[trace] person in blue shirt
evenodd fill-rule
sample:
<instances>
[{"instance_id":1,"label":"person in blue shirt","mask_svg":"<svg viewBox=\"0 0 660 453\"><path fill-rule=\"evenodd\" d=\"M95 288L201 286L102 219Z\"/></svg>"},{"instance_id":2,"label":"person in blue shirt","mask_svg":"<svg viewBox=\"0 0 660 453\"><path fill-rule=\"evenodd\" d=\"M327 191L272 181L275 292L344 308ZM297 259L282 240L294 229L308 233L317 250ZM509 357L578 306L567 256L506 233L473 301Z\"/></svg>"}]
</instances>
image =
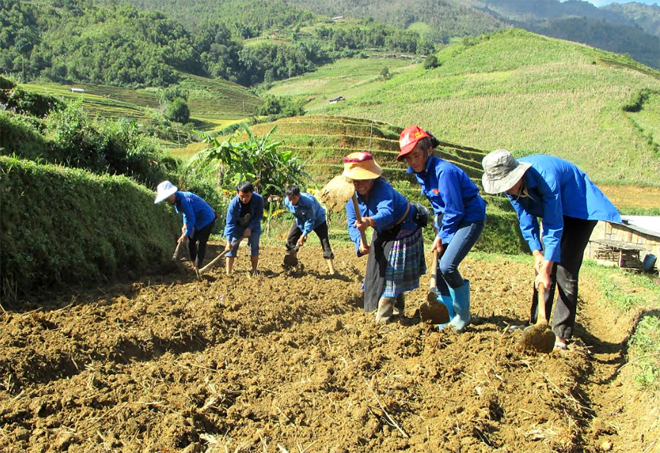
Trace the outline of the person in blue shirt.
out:
<instances>
[{"instance_id":1,"label":"person in blue shirt","mask_svg":"<svg viewBox=\"0 0 660 453\"><path fill-rule=\"evenodd\" d=\"M169 181L163 181L157 187L157 192L155 203L159 203L164 200L174 206L177 213L183 212L183 220L182 235L179 240L179 242L184 240L187 235L189 239L189 248L190 258L196 271L200 269L204 260L208 240L215 223L217 216L213 209L200 197L190 192L181 191Z\"/></svg>"},{"instance_id":2,"label":"person in blue shirt","mask_svg":"<svg viewBox=\"0 0 660 453\"><path fill-rule=\"evenodd\" d=\"M459 330L465 329L470 320L470 289L468 280L464 280L457 268L479 238L483 230L486 217L486 203L479 193L479 189L463 170L434 154L434 149L440 144L435 137L417 126L413 125L404 129L399 137L400 151L396 159L400 161L404 159L409 167L407 171L413 174L421 187L421 192L430 202L436 218L434 225L437 231L432 250L437 252L439 258L438 269L437 288L440 294L439 299L447 308L450 319L449 323L439 325L440 329L451 326Z\"/></svg>"},{"instance_id":3,"label":"person in blue shirt","mask_svg":"<svg viewBox=\"0 0 660 453\"><path fill-rule=\"evenodd\" d=\"M488 193L505 193L518 215L521 231L533 254L536 276L530 321L535 323L538 297L536 290L538 284L543 284L547 317L551 314L556 285L560 290L553 318L553 330L557 337L556 348L566 349L566 342L573 336L578 296L578 276L584 253L593 229L599 220L617 223L621 223L620 213L601 191L593 184L585 173L572 163L554 156L542 155L532 155L516 160L510 152L500 149L487 154L482 161L484 172L482 179L484 190ZM542 219L542 234L538 220Z\"/></svg>"},{"instance_id":4,"label":"person in blue shirt","mask_svg":"<svg viewBox=\"0 0 660 453\"><path fill-rule=\"evenodd\" d=\"M294 216L294 221L290 229L286 245L287 254L295 256L299 250L306 242L309 234L314 231L319 238L323 252L323 257L329 261L329 268L334 274L332 262L334 255L329 241L328 228L326 220L326 211L319 203L314 196L308 193L301 193L300 188L296 185L289 185L286 189L286 197L284 201L285 206Z\"/></svg>"},{"instance_id":5,"label":"person in blue shirt","mask_svg":"<svg viewBox=\"0 0 660 453\"><path fill-rule=\"evenodd\" d=\"M387 322L397 315L403 316L405 305L404 293L419 287L419 276L426 273L421 226L415 223L415 210L404 196L394 189L382 176L382 170L369 152L356 152L345 157L343 175L352 180L357 194L357 214L352 199L347 202L346 209L349 235L355 244L358 256L368 254L364 283L364 309L368 312L376 310L376 322ZM364 233L370 227L374 229L370 245L366 241Z\"/></svg>"},{"instance_id":6,"label":"person in blue shirt","mask_svg":"<svg viewBox=\"0 0 660 453\"><path fill-rule=\"evenodd\" d=\"M250 247L252 274L256 276L259 259L259 251L261 228L261 222L263 218L264 201L262 196L254 192L254 187L251 182L245 181L237 185L237 194L231 201L228 207L224 235L227 241L225 249L227 258L226 263L226 272L229 276L232 272L234 262L240 242L243 238L247 238Z\"/></svg>"}]
</instances>

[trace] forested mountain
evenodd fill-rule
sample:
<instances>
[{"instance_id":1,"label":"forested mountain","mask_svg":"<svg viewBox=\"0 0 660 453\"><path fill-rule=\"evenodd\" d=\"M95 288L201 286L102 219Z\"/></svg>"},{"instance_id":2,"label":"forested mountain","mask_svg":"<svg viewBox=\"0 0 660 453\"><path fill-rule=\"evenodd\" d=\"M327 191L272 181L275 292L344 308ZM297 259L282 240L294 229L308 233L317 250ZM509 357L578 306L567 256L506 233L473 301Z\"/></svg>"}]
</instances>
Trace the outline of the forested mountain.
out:
<instances>
[{"instance_id":1,"label":"forested mountain","mask_svg":"<svg viewBox=\"0 0 660 453\"><path fill-rule=\"evenodd\" d=\"M631 3L621 5L617 4L599 8L586 1L570 0L563 2L556 0L472 0L473 5L491 13L515 26L549 36L578 42L618 53L627 53L637 60L653 67L660 68L660 7Z\"/></svg>"},{"instance_id":2,"label":"forested mountain","mask_svg":"<svg viewBox=\"0 0 660 453\"><path fill-rule=\"evenodd\" d=\"M507 25L492 15L463 5L459 2L454 2L446 0L408 0L404 1L386 0L287 0L291 4L317 12L333 16L342 16L370 18L403 28L408 28L412 23L421 22L428 24L434 37L445 41L449 38L470 35L476 35L494 31Z\"/></svg>"},{"instance_id":3,"label":"forested mountain","mask_svg":"<svg viewBox=\"0 0 660 453\"><path fill-rule=\"evenodd\" d=\"M632 20L640 27L648 33L658 36L660 36L660 6L656 5L649 5L638 3L625 3L623 4L613 3L606 6L602 9L616 12Z\"/></svg>"},{"instance_id":4,"label":"forested mountain","mask_svg":"<svg viewBox=\"0 0 660 453\"><path fill-rule=\"evenodd\" d=\"M632 21L615 11L603 8L598 8L588 1L570 0L562 2L557 0L474 0L474 5L495 13L511 21L522 22L530 22L567 17L584 17L618 23L632 24Z\"/></svg>"},{"instance_id":5,"label":"forested mountain","mask_svg":"<svg viewBox=\"0 0 660 453\"><path fill-rule=\"evenodd\" d=\"M183 0L127 0L143 9L163 11L167 15L195 27L200 25L200 18L224 17L227 9L233 11L230 28L247 28L246 37L279 24L288 25L304 23L308 17L300 10L308 10L325 15L371 19L405 29L422 23L426 38L437 43L447 43L450 38L479 34L513 26L546 35L574 41L620 53L628 53L637 60L654 67L660 67L660 7L637 4L613 5L599 8L586 1L574 0L563 1L555 0L334 0L283 0L288 6L283 7L281 2L273 2L281 6L275 15L281 19L272 22L270 14L264 15L263 10L236 0L194 0L190 3ZM269 21L256 26L246 24ZM268 11L272 11L273 3L268 3Z\"/></svg>"},{"instance_id":6,"label":"forested mountain","mask_svg":"<svg viewBox=\"0 0 660 453\"><path fill-rule=\"evenodd\" d=\"M278 18L276 22L270 21L270 26L285 26L306 21L307 17L302 10L306 10L332 17L338 16L358 18L368 18L405 29L414 22L424 22L432 26L432 34L437 40L443 38L479 34L493 31L505 25L490 14L444 0L408 0L403 2L387 0L289 0L270 2L264 1L268 6L268 14L264 15L264 8L252 2L229 0L127 0L143 10L159 11L192 27L198 26L204 17L226 17L228 10L232 11L232 20L237 23L268 21L274 16ZM288 21L282 19L288 17Z\"/></svg>"},{"instance_id":7,"label":"forested mountain","mask_svg":"<svg viewBox=\"0 0 660 453\"><path fill-rule=\"evenodd\" d=\"M416 33L369 21L334 24L330 18L318 18L311 13L277 2L256 1L228 6L217 12L222 15L198 14L205 19L192 31L160 12L142 11L127 3L94 4L83 0L58 0L51 2L30 2L15 0L0 0L0 73L19 75L24 81L42 77L61 82L81 82L125 86L166 86L179 81L181 72L222 78L248 86L261 82L291 77L309 71L336 58L368 48L410 53L429 53L434 48ZM245 45L244 40L267 33L271 34L254 45ZM326 24L300 34L300 27L308 24Z\"/></svg>"},{"instance_id":8,"label":"forested mountain","mask_svg":"<svg viewBox=\"0 0 660 453\"><path fill-rule=\"evenodd\" d=\"M620 25L602 20L598 20L581 17L564 17L525 25L526 29L543 35L582 43L621 54L628 53L636 60L652 67L660 68L660 37L644 32L639 26Z\"/></svg>"}]
</instances>

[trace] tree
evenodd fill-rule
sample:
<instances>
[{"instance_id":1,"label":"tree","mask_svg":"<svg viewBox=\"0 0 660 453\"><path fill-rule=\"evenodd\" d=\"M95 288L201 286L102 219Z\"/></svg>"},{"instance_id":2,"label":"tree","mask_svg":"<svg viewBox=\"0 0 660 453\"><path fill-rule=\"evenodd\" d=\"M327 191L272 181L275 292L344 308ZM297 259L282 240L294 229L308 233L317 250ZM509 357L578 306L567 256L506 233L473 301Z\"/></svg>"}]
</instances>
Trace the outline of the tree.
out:
<instances>
[{"instance_id":1,"label":"tree","mask_svg":"<svg viewBox=\"0 0 660 453\"><path fill-rule=\"evenodd\" d=\"M388 67L383 67L383 68L380 73L380 77L385 80L388 80L391 76L390 72Z\"/></svg>"},{"instance_id":2,"label":"tree","mask_svg":"<svg viewBox=\"0 0 660 453\"><path fill-rule=\"evenodd\" d=\"M171 121L177 122L183 124L187 123L190 118L190 111L188 106L186 102L183 98L178 97L173 100L165 105L165 117Z\"/></svg>"},{"instance_id":3,"label":"tree","mask_svg":"<svg viewBox=\"0 0 660 453\"><path fill-rule=\"evenodd\" d=\"M437 58L436 55L432 54L433 55L428 55L426 59L425 58L424 67L426 69L431 69L435 68L439 66L439 63Z\"/></svg>"}]
</instances>

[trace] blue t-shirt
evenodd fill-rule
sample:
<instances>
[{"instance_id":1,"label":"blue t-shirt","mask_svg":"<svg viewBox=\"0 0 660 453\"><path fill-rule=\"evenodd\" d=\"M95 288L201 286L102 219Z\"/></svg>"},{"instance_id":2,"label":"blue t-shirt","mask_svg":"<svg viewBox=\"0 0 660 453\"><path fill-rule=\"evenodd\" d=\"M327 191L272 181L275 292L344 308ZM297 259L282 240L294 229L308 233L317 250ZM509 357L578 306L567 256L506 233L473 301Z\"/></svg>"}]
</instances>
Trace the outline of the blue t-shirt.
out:
<instances>
[{"instance_id":1,"label":"blue t-shirt","mask_svg":"<svg viewBox=\"0 0 660 453\"><path fill-rule=\"evenodd\" d=\"M391 186L383 177L374 180L374 184L370 192L368 201L358 194L357 196L358 206L361 217L370 217L374 220L375 224L374 228L379 234L395 226L408 211L408 214L402 226L404 228L420 228L412 221L413 209L408 210L408 200ZM359 230L354 225L357 218L354 208L352 200L349 200L346 205L347 221L349 234L358 251L361 239L361 235Z\"/></svg>"}]
</instances>

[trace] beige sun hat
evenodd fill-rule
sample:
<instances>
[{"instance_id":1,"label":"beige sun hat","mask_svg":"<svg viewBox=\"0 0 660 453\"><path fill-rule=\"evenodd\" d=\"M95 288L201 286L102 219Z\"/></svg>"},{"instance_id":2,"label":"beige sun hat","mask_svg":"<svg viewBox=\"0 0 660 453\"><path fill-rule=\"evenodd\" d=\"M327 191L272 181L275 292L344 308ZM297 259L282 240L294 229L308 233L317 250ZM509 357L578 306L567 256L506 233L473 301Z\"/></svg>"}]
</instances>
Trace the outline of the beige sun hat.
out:
<instances>
[{"instance_id":1,"label":"beige sun hat","mask_svg":"<svg viewBox=\"0 0 660 453\"><path fill-rule=\"evenodd\" d=\"M498 149L485 156L482 161L482 165L484 172L482 178L482 182L485 192L491 194L495 194L505 192L515 185L520 180L531 164L526 162L518 162L515 158L509 151L502 149Z\"/></svg>"},{"instance_id":2,"label":"beige sun hat","mask_svg":"<svg viewBox=\"0 0 660 453\"><path fill-rule=\"evenodd\" d=\"M177 192L178 188L168 181L162 181L157 187L157 192L156 197L154 203L157 204L171 196L173 194Z\"/></svg>"},{"instance_id":3,"label":"beige sun hat","mask_svg":"<svg viewBox=\"0 0 660 453\"><path fill-rule=\"evenodd\" d=\"M376 162L372 154L368 152L356 152L348 155L343 159L344 165L343 175L353 180L370 180L378 178L382 173L382 169Z\"/></svg>"}]
</instances>

